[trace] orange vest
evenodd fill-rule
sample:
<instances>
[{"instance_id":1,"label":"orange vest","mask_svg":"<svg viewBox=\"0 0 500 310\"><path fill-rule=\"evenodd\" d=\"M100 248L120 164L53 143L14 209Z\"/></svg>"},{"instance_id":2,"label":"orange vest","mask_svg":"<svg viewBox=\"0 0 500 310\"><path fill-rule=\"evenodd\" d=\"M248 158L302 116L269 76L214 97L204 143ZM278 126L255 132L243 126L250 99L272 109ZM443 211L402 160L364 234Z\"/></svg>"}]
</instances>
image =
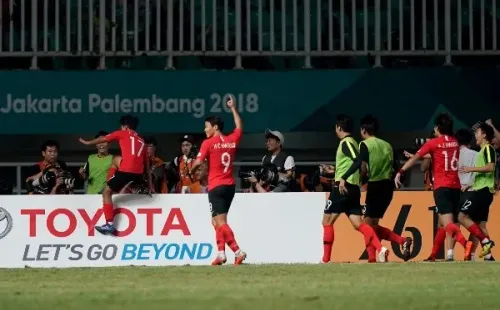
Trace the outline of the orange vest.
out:
<instances>
[{"instance_id":1,"label":"orange vest","mask_svg":"<svg viewBox=\"0 0 500 310\"><path fill-rule=\"evenodd\" d=\"M188 162L187 163L184 159L184 155L179 158L179 174L180 180L177 186L176 191L177 193L181 193L184 186L188 186L192 184L193 182L189 176L189 172L193 165L194 161L194 159L192 159Z\"/></svg>"}]
</instances>

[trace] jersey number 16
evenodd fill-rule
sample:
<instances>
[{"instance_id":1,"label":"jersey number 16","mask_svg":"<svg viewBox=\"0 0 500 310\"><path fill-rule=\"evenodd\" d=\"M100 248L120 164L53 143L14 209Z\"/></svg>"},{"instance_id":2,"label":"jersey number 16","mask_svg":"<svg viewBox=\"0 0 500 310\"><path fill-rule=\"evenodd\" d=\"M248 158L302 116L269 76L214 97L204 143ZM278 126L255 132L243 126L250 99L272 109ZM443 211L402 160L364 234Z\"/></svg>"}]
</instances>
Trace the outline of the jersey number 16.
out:
<instances>
[{"instance_id":1,"label":"jersey number 16","mask_svg":"<svg viewBox=\"0 0 500 310\"><path fill-rule=\"evenodd\" d=\"M450 157L450 154L448 154L452 152L448 151L442 151L443 156L444 154L445 164L445 171L457 171L458 169L458 163L457 152L456 149Z\"/></svg>"}]
</instances>

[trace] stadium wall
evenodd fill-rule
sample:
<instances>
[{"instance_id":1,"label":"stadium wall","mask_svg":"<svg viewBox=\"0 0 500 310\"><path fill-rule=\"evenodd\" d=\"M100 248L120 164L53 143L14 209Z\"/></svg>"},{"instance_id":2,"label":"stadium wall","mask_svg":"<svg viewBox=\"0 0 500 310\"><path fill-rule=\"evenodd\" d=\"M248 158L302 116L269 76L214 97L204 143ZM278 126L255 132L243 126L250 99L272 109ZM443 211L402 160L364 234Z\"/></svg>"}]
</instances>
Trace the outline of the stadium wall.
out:
<instances>
[{"instance_id":1,"label":"stadium wall","mask_svg":"<svg viewBox=\"0 0 500 310\"><path fill-rule=\"evenodd\" d=\"M185 265L209 265L216 252L207 196L201 195L155 195L151 198L139 195L122 195L115 198L116 214L115 219L119 232L117 237L97 235L93 226L102 223L101 197L96 195L74 196L3 196L0 201L0 244L4 250L0 258L0 268L47 267L97 267L139 265L156 266ZM324 193L286 193L269 195L253 194L237 194L230 212L229 219L238 241L249 256L247 262L253 264L290 263L319 263L322 251L322 229L321 222L325 198ZM437 220L434 210L432 192L396 192L393 203L381 223L397 232L414 238L414 249L412 255L415 260L423 260L431 249ZM342 216L334 227L336 236L332 258L337 262L366 262L362 235L354 231L346 218ZM500 200L496 197L490 211L490 219L497 219L500 215ZM390 261L402 261L399 246L393 245ZM500 227L491 225L489 229L493 240L500 240ZM457 245L456 259L463 259L463 254Z\"/></svg>"}]
</instances>

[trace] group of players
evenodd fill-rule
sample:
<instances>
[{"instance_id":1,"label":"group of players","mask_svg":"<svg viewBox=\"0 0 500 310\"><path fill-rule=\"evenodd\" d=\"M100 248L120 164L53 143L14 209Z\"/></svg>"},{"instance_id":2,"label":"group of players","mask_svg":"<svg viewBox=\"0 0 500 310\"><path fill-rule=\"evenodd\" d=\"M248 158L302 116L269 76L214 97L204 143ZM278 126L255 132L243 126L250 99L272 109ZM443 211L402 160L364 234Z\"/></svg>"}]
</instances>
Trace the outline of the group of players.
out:
<instances>
[{"instance_id":1,"label":"group of players","mask_svg":"<svg viewBox=\"0 0 500 310\"><path fill-rule=\"evenodd\" d=\"M433 261L447 233L463 246L466 260L470 260L476 244L480 242L482 246L481 256L489 255L494 243L489 237L486 228L489 206L492 202L494 190L495 152L490 143L493 138L493 128L486 124L481 124L475 131L476 142L481 148L473 166L459 167L460 147L453 133L453 120L448 114L442 114L436 117L434 131L436 137L423 145L417 153L408 160L402 168L398 169L392 145L376 136L379 126L377 119L368 115L361 120L361 135L363 140L359 145L353 138L353 119L343 114L336 118L335 130L340 142L336 154L336 166L326 168L335 174L335 184L326 202L323 219L323 254L322 263L330 263L334 238L334 224L341 214L345 213L356 229L363 234L370 262L388 262L389 250L381 245L380 240L386 240L400 244L405 262L411 258L412 239L400 236L379 224L392 200L394 189L401 187L401 176L421 158L432 157L434 181L434 196L440 224L432 254L428 260ZM237 147L242 137L243 123L235 107L234 98L229 98L227 104L232 112L236 128L230 135L223 134L224 124L222 118L211 116L205 120L205 133L207 137L202 144L196 160L189 173L193 175L204 162L208 160L208 198L218 251L212 265L222 265L227 261L225 250L226 243L235 254L235 266L243 263L247 255L241 250L227 221L227 215L235 194L235 180L233 176L233 165ZM131 183L140 182L149 164L144 147L146 142L135 132L139 123L136 117L128 115L121 118L121 129L89 141L80 138L81 144L92 145L107 142L118 141L122 155L118 169L108 181L103 194L103 208L106 224L94 227L99 233L111 235L115 233L112 195L119 192ZM476 173L470 188L462 188L458 173ZM360 184L367 180L367 190L364 215L360 202L361 195ZM457 222L470 231L472 237L468 242L461 232ZM152 192L152 182L150 174L148 181Z\"/></svg>"},{"instance_id":2,"label":"group of players","mask_svg":"<svg viewBox=\"0 0 500 310\"><path fill-rule=\"evenodd\" d=\"M398 169L393 150L390 144L376 136L379 126L378 121L370 115L361 119L361 134L363 141L358 145L352 136L353 130L353 119L343 114L337 118L335 128L340 143L336 153L335 184L326 203L323 220L323 237L324 251L321 263L330 263L334 238L334 223L343 212L347 215L354 228L363 234L370 262L384 262L388 260L389 251L381 245L380 240L386 240L401 244L404 261L410 260L412 239L402 237L379 224L379 220L383 217L392 200L394 190L401 186L401 178L417 161L426 158L431 158L434 181L434 198L437 212L439 216L439 228L435 238L432 253L426 261L435 261L437 254L442 246L447 234L464 247L464 260L471 260L476 247L480 243L482 247L480 257L491 258L491 249L494 245L488 234L486 224L495 189L495 179L494 175L496 159L495 151L491 144L494 137L494 129L487 123L480 124L475 131L475 142L481 148L476 156L463 156L465 160L461 160L461 154L466 153L466 147L471 141L467 142L462 129L461 144L453 134L453 119L447 114L441 114L435 119L434 134L435 138L428 140L402 167ZM364 219L360 200L360 184L367 181ZM462 235L459 224L463 226L472 234L468 240ZM469 183L462 186L459 175L469 175Z\"/></svg>"}]
</instances>

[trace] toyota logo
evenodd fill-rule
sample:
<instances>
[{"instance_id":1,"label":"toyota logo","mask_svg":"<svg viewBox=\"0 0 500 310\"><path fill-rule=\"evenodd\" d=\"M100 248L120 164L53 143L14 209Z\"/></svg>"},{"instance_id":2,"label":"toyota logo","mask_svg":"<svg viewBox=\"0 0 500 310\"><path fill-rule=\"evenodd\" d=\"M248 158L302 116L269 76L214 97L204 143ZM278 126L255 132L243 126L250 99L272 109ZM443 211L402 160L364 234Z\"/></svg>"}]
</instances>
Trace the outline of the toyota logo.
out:
<instances>
[{"instance_id":1,"label":"toyota logo","mask_svg":"<svg viewBox=\"0 0 500 310\"><path fill-rule=\"evenodd\" d=\"M0 239L2 239L9 234L12 229L13 225L13 220L11 214L5 209L1 207L0 208Z\"/></svg>"}]
</instances>

